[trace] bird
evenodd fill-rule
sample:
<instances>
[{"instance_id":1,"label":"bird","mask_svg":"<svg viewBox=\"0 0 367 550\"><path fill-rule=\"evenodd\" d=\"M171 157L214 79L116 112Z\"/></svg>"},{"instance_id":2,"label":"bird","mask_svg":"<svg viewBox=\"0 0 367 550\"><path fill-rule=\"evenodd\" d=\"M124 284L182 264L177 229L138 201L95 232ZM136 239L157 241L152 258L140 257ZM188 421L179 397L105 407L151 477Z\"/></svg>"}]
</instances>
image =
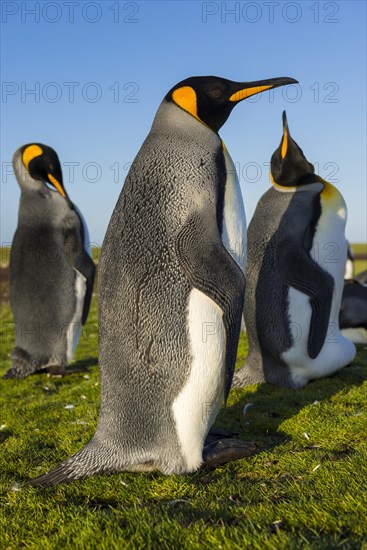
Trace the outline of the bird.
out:
<instances>
[{"instance_id":1,"label":"bird","mask_svg":"<svg viewBox=\"0 0 367 550\"><path fill-rule=\"evenodd\" d=\"M341 193L332 185L314 173L314 169L290 134L285 110L283 116L283 132L281 143L272 156L270 178L273 185L259 200L248 229L248 265L244 314L249 346L248 356L243 367L235 374L232 387L241 387L254 383L267 382L293 388L302 387L311 380L328 375L349 364L355 356L355 346L340 333L338 318L343 289L343 281L347 251L345 232L347 209Z\"/></svg>"},{"instance_id":2,"label":"bird","mask_svg":"<svg viewBox=\"0 0 367 550\"><path fill-rule=\"evenodd\" d=\"M95 267L90 255L88 230L80 211L71 201L64 187L60 161L54 149L41 143L30 143L18 148L13 157L14 170L21 192L17 227L12 244L9 270L10 304L15 322L15 346L11 354L12 363L4 378L24 378L47 367L54 373L65 371L65 367L72 360L83 326L87 319L92 295Z\"/></svg>"},{"instance_id":3,"label":"bird","mask_svg":"<svg viewBox=\"0 0 367 550\"><path fill-rule=\"evenodd\" d=\"M107 472L161 470L165 475L194 472L203 465L215 465L252 453L250 444L221 435L220 430L206 438L222 403L227 397L231 385L241 324L245 280L246 246L246 224L241 192L233 162L218 132L236 104L254 94L297 81L285 77L253 82L236 82L213 76L187 78L172 87L159 106L151 129L131 167L113 213L102 247L99 276L99 363L101 371L101 406L96 433L85 447L49 473L29 481L34 486L45 486Z\"/></svg>"},{"instance_id":4,"label":"bird","mask_svg":"<svg viewBox=\"0 0 367 550\"><path fill-rule=\"evenodd\" d=\"M363 282L363 272L359 281L358 276L344 281L344 285L340 310L339 315L339 322L342 334L353 342L359 344L367 344L367 284Z\"/></svg>"}]
</instances>

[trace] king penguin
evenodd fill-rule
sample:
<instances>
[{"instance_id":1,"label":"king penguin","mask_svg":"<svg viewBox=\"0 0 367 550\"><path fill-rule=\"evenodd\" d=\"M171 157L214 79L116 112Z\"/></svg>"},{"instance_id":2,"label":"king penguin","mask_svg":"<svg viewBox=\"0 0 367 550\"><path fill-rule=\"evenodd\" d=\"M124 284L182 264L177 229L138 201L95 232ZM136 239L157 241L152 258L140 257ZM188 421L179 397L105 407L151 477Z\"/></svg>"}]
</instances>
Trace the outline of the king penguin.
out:
<instances>
[{"instance_id":1,"label":"king penguin","mask_svg":"<svg viewBox=\"0 0 367 550\"><path fill-rule=\"evenodd\" d=\"M48 485L104 472L158 470L166 474L195 472L203 463L223 462L248 455L248 445L240 441L219 439L204 446L208 432L231 385L242 316L246 251L246 223L241 194L233 163L218 133L235 105L251 95L295 81L286 77L248 83L239 83L216 77L191 77L175 85L163 99L147 137L132 165L112 216L103 244L100 264L99 307L99 362L101 370L101 406L96 434L84 448L50 473L31 481L31 485Z\"/></svg>"},{"instance_id":2,"label":"king penguin","mask_svg":"<svg viewBox=\"0 0 367 550\"><path fill-rule=\"evenodd\" d=\"M283 117L283 135L280 145L271 158L271 179L273 186L260 199L248 229L248 270L244 313L249 345L249 352L244 366L234 377L234 388L265 381L287 387L298 388L304 386L310 380L328 375L349 364L355 356L355 346L340 333L338 316L342 297L347 246L345 235L347 211L343 197L337 189L314 173L314 167L306 159L302 151L290 135L285 111Z\"/></svg>"},{"instance_id":3,"label":"king penguin","mask_svg":"<svg viewBox=\"0 0 367 550\"><path fill-rule=\"evenodd\" d=\"M339 322L342 334L356 344L367 344L367 285L360 282L357 277L344 281L344 287L342 297L341 306L339 314Z\"/></svg>"},{"instance_id":4,"label":"king penguin","mask_svg":"<svg viewBox=\"0 0 367 550\"><path fill-rule=\"evenodd\" d=\"M12 365L3 378L23 378L46 367L62 372L65 366L71 361L84 323L89 311L95 272L95 266L90 256L88 232L82 215L69 198L64 186L59 158L52 148L39 142L21 146L14 154L13 163L15 174L21 189L18 223L11 248L10 267L10 304L14 316L16 331L15 346L12 352Z\"/></svg>"}]
</instances>

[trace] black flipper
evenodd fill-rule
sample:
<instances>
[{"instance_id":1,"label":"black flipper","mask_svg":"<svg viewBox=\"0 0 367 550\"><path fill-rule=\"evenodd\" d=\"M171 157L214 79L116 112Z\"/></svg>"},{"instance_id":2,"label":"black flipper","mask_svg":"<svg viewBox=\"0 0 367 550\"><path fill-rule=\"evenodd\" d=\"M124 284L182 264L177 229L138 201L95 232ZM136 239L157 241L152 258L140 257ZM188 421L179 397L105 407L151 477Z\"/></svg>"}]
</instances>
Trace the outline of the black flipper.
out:
<instances>
[{"instance_id":1,"label":"black flipper","mask_svg":"<svg viewBox=\"0 0 367 550\"><path fill-rule=\"evenodd\" d=\"M83 231L79 231L75 228L67 228L64 233L64 239L66 254L73 268L80 272L86 279L86 293L84 299L82 319L82 325L84 325L88 315L92 296L93 286L95 274L95 266L93 261L84 248L84 235ZM82 221L80 220L81 227L83 227Z\"/></svg>"},{"instance_id":2,"label":"black flipper","mask_svg":"<svg viewBox=\"0 0 367 550\"><path fill-rule=\"evenodd\" d=\"M226 333L226 366L225 399L227 399L230 389L233 376L240 331L244 298L245 280L241 269L223 245L215 222L208 213L201 211L192 215L180 232L176 241L176 251L180 264L192 286L201 291L212 299L223 311L223 320Z\"/></svg>"},{"instance_id":3,"label":"black flipper","mask_svg":"<svg viewBox=\"0 0 367 550\"><path fill-rule=\"evenodd\" d=\"M317 357L323 346L327 334L332 301L334 285L334 280L332 276L321 268L311 257L309 252L304 249L300 246L298 247L287 241L283 241L279 243L276 255L279 271L283 276L288 285L309 296L312 310L310 329L308 341L308 353L310 358L313 359Z\"/></svg>"}]
</instances>

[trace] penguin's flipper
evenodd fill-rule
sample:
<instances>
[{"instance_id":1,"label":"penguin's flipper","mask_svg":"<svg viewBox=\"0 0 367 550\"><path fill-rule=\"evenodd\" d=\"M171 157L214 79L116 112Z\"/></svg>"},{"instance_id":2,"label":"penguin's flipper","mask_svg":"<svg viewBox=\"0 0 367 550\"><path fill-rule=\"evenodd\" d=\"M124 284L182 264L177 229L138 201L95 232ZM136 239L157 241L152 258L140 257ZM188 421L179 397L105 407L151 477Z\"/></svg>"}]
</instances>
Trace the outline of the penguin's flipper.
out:
<instances>
[{"instance_id":1,"label":"penguin's flipper","mask_svg":"<svg viewBox=\"0 0 367 550\"><path fill-rule=\"evenodd\" d=\"M311 258L310 253L300 246L298 247L287 241L282 241L278 247L276 255L279 270L288 285L309 296L312 311L308 343L308 354L311 359L316 358L321 351L327 335L334 287L334 280L332 276L324 270Z\"/></svg>"},{"instance_id":2,"label":"penguin's flipper","mask_svg":"<svg viewBox=\"0 0 367 550\"><path fill-rule=\"evenodd\" d=\"M95 275L95 266L93 261L87 253L83 249L83 253L79 256L75 267L86 279L86 292L84 300L82 317L81 321L83 326L84 325L88 316L91 301L92 297L93 287Z\"/></svg>"},{"instance_id":3,"label":"penguin's flipper","mask_svg":"<svg viewBox=\"0 0 367 550\"><path fill-rule=\"evenodd\" d=\"M86 280L86 291L83 304L82 325L84 325L88 315L92 295L95 273L95 266L93 261L84 248L84 244L82 241L79 231L75 228L67 228L64 233L64 244L67 256L73 268L82 274Z\"/></svg>"},{"instance_id":4,"label":"penguin's flipper","mask_svg":"<svg viewBox=\"0 0 367 550\"><path fill-rule=\"evenodd\" d=\"M223 321L226 332L226 370L225 399L227 399L230 389L233 376L241 324L244 297L245 281L242 270L223 245L216 224L216 219L210 219L209 214L203 211L193 213L179 233L175 243L177 256L181 266L192 286L198 289L212 299L223 310Z\"/></svg>"},{"instance_id":5,"label":"penguin's flipper","mask_svg":"<svg viewBox=\"0 0 367 550\"><path fill-rule=\"evenodd\" d=\"M203 460L202 467L214 467L236 460L254 455L261 450L259 445L255 442L247 442L235 439L220 439L204 446L203 451Z\"/></svg>"}]
</instances>

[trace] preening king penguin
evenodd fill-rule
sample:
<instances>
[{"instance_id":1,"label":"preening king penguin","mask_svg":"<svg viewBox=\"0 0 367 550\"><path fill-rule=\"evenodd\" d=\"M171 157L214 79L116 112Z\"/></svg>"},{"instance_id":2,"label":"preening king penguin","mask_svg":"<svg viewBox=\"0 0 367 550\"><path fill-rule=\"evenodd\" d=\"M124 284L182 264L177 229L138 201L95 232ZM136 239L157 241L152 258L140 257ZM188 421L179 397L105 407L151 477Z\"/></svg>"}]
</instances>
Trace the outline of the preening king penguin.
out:
<instances>
[{"instance_id":1,"label":"preening king penguin","mask_svg":"<svg viewBox=\"0 0 367 550\"><path fill-rule=\"evenodd\" d=\"M32 485L48 485L104 472L158 470L166 474L194 472L203 464L219 463L251 454L251 445L232 439L220 439L205 443L208 432L231 385L242 316L246 251L246 226L243 203L233 163L218 133L235 105L253 94L296 81L289 78L279 78L249 83L239 83L216 77L191 77L174 86L163 99L148 135L132 165L112 216L104 241L100 263L99 308L100 329L99 342L99 362L101 370L101 407L96 434L84 448L50 473L31 481Z\"/></svg>"},{"instance_id":2,"label":"preening king penguin","mask_svg":"<svg viewBox=\"0 0 367 550\"><path fill-rule=\"evenodd\" d=\"M12 365L3 378L23 378L46 367L61 371L71 361L84 323L87 317L91 300L95 269L89 250L89 239L85 223L80 212L71 201L64 187L60 163L56 152L50 147L40 143L32 143L21 147L14 153L13 162L15 174L21 189L18 223L11 248L10 267L10 303L15 321L16 333L15 346L12 352Z\"/></svg>"},{"instance_id":3,"label":"preening king penguin","mask_svg":"<svg viewBox=\"0 0 367 550\"><path fill-rule=\"evenodd\" d=\"M309 380L328 375L349 364L355 356L355 346L340 333L338 318L343 289L343 280L347 250L345 231L347 211L343 197L336 188L315 174L313 165L308 162L297 144L290 135L285 111L283 117L283 134L281 142L271 159L271 179L273 186L260 199L248 229L248 265L244 314L249 344L249 352L244 366L235 376L233 385L237 387L264 381L295 388L304 386Z\"/></svg>"}]
</instances>

